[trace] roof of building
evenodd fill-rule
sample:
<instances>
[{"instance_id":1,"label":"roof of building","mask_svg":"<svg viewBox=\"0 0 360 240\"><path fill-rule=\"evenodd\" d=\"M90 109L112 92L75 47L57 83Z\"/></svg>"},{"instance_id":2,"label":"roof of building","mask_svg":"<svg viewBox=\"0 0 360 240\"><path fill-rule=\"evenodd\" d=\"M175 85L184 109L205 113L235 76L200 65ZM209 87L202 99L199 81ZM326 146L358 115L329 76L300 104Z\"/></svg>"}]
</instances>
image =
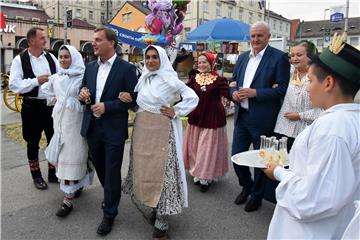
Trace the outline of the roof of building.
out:
<instances>
[{"instance_id":1,"label":"roof of building","mask_svg":"<svg viewBox=\"0 0 360 240\"><path fill-rule=\"evenodd\" d=\"M320 37L324 36L324 29L330 28L330 35L332 35L336 32L343 32L344 30L344 21L339 22L335 23L330 23L330 21L328 20L320 20L318 21L317 21L300 22L297 29L297 36L300 36L300 33L302 38L311 37ZM348 35L353 35L360 34L360 17L355 17L357 18L349 18L348 21Z\"/></svg>"},{"instance_id":2,"label":"roof of building","mask_svg":"<svg viewBox=\"0 0 360 240\"><path fill-rule=\"evenodd\" d=\"M35 9L31 9L19 7L7 6L2 5L1 8L1 12L5 15L7 19L17 19L17 17L22 17L24 18L20 20L31 21L33 21L34 18L38 18L40 22L47 22L47 20L51 18L48 16L44 10Z\"/></svg>"},{"instance_id":3,"label":"roof of building","mask_svg":"<svg viewBox=\"0 0 360 240\"><path fill-rule=\"evenodd\" d=\"M142 5L141 1L129 1L125 2L128 3L140 11L146 15L147 15L151 12L150 9L146 8Z\"/></svg>"},{"instance_id":4,"label":"roof of building","mask_svg":"<svg viewBox=\"0 0 360 240\"><path fill-rule=\"evenodd\" d=\"M77 18L76 18L72 20L73 27L85 28L94 29L97 27L87 22Z\"/></svg>"},{"instance_id":5,"label":"roof of building","mask_svg":"<svg viewBox=\"0 0 360 240\"><path fill-rule=\"evenodd\" d=\"M289 22L290 24L291 20L286 18L279 14L270 10L270 17L279 19L283 21ZM266 17L267 17L269 13L269 10L266 10L266 15L265 13Z\"/></svg>"}]
</instances>

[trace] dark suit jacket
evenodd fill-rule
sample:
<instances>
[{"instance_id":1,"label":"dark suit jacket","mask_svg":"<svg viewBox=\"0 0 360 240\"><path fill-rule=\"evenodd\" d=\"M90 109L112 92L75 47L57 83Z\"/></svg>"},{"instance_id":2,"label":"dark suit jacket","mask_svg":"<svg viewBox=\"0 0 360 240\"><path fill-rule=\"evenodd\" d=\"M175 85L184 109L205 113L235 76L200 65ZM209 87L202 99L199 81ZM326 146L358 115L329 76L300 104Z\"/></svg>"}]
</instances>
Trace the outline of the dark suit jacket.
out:
<instances>
[{"instance_id":1,"label":"dark suit jacket","mask_svg":"<svg viewBox=\"0 0 360 240\"><path fill-rule=\"evenodd\" d=\"M133 65L117 57L116 57L105 84L100 100L100 102L104 102L105 106L105 113L102 115L100 120L104 130L104 140L108 140L114 143L118 143L127 139L128 137L128 109L136 105L134 90L134 88L137 82L136 69ZM97 75L99 66L96 60L87 64L82 85L87 87L90 91L91 95L91 104L95 104ZM91 120L94 117L89 105L87 105L84 114L81 131L81 136L86 137L88 132ZM129 92L132 96L134 100L130 103L123 103L118 98L119 92Z\"/></svg>"},{"instance_id":2,"label":"dark suit jacket","mask_svg":"<svg viewBox=\"0 0 360 240\"><path fill-rule=\"evenodd\" d=\"M284 97L287 89L290 76L290 67L287 54L270 46L268 46L264 53L260 63L255 74L250 88L256 89L257 93L257 97L249 99L249 124L255 128L266 129L274 129L276 122L278 113L281 107L282 98ZM249 59L249 55L250 51L247 51L239 56L233 74L233 81L236 81L237 88L229 88L230 96L238 88L243 86L245 72ZM239 104L235 102L235 125L239 112ZM273 88L273 84L277 84L277 87Z\"/></svg>"}]
</instances>

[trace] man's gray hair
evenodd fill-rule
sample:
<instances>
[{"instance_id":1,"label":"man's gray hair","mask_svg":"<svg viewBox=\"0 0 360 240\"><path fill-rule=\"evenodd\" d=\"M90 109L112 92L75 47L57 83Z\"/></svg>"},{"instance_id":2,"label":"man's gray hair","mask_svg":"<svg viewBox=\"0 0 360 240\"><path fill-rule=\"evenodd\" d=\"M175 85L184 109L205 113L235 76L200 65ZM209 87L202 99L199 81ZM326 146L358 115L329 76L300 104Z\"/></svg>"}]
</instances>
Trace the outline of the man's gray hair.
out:
<instances>
[{"instance_id":1,"label":"man's gray hair","mask_svg":"<svg viewBox=\"0 0 360 240\"><path fill-rule=\"evenodd\" d=\"M250 31L255 28L259 27L263 27L266 28L269 33L270 33L270 28L268 23L264 21L259 21L255 22L255 23L251 25L250 30Z\"/></svg>"}]
</instances>

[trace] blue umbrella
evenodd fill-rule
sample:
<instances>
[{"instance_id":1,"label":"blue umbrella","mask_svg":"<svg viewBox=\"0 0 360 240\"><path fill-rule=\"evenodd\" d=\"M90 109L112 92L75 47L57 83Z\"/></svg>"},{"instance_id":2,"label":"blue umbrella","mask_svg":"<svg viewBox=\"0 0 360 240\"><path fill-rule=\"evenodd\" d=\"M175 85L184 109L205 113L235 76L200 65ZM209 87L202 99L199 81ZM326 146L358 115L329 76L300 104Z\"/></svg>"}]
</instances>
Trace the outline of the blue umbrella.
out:
<instances>
[{"instance_id":1,"label":"blue umbrella","mask_svg":"<svg viewBox=\"0 0 360 240\"><path fill-rule=\"evenodd\" d=\"M201 25L195 29L187 35L187 39L191 41L250 41L249 30L250 26L245 23L240 21L227 18L222 19L217 19L209 21Z\"/></svg>"}]
</instances>

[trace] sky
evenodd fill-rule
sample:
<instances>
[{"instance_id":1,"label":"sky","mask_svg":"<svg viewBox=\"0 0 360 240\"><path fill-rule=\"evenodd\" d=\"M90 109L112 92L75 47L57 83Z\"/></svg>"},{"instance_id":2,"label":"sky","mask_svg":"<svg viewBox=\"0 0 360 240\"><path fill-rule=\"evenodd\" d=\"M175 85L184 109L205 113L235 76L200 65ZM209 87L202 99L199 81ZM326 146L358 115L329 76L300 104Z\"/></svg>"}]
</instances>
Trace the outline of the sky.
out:
<instances>
[{"instance_id":1,"label":"sky","mask_svg":"<svg viewBox=\"0 0 360 240\"><path fill-rule=\"evenodd\" d=\"M344 5L346 4L346 0L267 0L267 8L270 3L270 10L271 10L289 19L295 19L300 18L300 20L308 21L315 20L324 20L324 10L333 6ZM360 0L349 0L349 17L360 17ZM326 11L326 19L329 19L329 11Z\"/></svg>"}]
</instances>

